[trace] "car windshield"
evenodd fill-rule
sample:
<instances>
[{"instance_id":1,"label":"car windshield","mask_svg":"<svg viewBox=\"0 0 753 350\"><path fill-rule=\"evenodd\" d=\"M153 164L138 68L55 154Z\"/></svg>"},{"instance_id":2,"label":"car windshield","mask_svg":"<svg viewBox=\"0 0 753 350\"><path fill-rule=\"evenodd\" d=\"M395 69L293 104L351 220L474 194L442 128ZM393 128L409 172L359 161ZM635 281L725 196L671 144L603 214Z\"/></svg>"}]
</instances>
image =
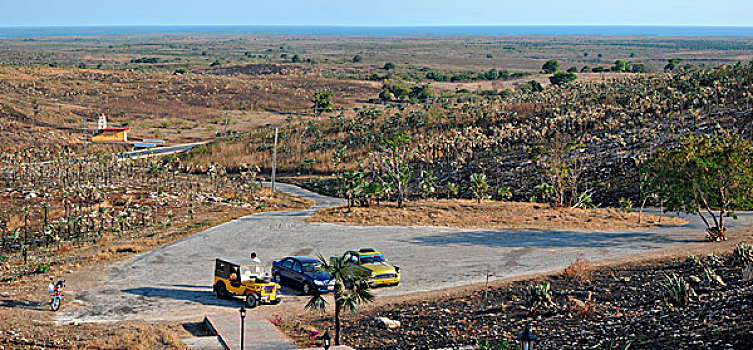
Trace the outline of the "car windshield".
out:
<instances>
[{"instance_id":1,"label":"car windshield","mask_svg":"<svg viewBox=\"0 0 753 350\"><path fill-rule=\"evenodd\" d=\"M304 262L302 265L303 272L314 272L318 271L318 270L321 265L321 263L319 262Z\"/></svg>"},{"instance_id":2,"label":"car windshield","mask_svg":"<svg viewBox=\"0 0 753 350\"><path fill-rule=\"evenodd\" d=\"M361 264L371 264L385 262L385 261L384 257L380 254L376 255L374 255L364 256L360 258Z\"/></svg>"},{"instance_id":3,"label":"car windshield","mask_svg":"<svg viewBox=\"0 0 753 350\"><path fill-rule=\"evenodd\" d=\"M246 281L251 280L257 277L261 277L265 276L264 266L251 266L242 266L240 270L241 274L241 280Z\"/></svg>"}]
</instances>

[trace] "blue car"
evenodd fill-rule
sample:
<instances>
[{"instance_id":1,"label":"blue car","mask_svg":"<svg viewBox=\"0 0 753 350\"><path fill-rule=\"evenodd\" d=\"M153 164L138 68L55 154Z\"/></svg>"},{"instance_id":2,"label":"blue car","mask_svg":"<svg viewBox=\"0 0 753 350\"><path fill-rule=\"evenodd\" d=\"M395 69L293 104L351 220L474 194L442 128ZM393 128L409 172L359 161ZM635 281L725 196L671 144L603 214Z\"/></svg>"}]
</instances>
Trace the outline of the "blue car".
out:
<instances>
[{"instance_id":1,"label":"blue car","mask_svg":"<svg viewBox=\"0 0 753 350\"><path fill-rule=\"evenodd\" d=\"M306 295L308 295L315 291L321 293L330 292L334 290L334 283L329 272L319 271L321 263L318 259L310 257L300 256L292 256L273 262L272 267L272 277L273 281L281 285L286 285L298 288Z\"/></svg>"}]
</instances>

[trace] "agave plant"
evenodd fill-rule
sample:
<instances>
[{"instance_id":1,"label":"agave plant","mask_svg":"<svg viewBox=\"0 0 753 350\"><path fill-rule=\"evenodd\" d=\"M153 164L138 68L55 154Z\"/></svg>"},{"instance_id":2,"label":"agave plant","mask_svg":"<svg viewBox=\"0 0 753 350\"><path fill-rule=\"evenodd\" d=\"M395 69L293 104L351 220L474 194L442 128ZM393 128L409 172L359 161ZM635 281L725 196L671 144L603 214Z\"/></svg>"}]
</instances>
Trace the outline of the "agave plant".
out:
<instances>
[{"instance_id":1,"label":"agave plant","mask_svg":"<svg viewBox=\"0 0 753 350\"><path fill-rule=\"evenodd\" d=\"M605 350L627 350L631 347L632 342L633 341L629 340L624 343L620 345L617 341L617 340L618 339L613 337L607 341L604 341L598 345L598 349Z\"/></svg>"},{"instance_id":2,"label":"agave plant","mask_svg":"<svg viewBox=\"0 0 753 350\"><path fill-rule=\"evenodd\" d=\"M741 242L734 247L733 251L732 260L735 265L744 267L753 262L753 247L745 242Z\"/></svg>"},{"instance_id":3,"label":"agave plant","mask_svg":"<svg viewBox=\"0 0 753 350\"><path fill-rule=\"evenodd\" d=\"M712 268L708 266L704 268L702 281L703 280L705 284L710 285L717 285L726 286L726 284L721 277L714 272Z\"/></svg>"},{"instance_id":4,"label":"agave plant","mask_svg":"<svg viewBox=\"0 0 753 350\"><path fill-rule=\"evenodd\" d=\"M539 311L548 309L556 306L553 299L551 288L549 282L543 282L545 283L531 284L527 287L525 303L534 313Z\"/></svg>"},{"instance_id":5,"label":"agave plant","mask_svg":"<svg viewBox=\"0 0 753 350\"><path fill-rule=\"evenodd\" d=\"M694 255L689 255L691 256L687 256L685 260L686 265L687 265L691 267L697 266L701 266L703 264L702 263L698 257Z\"/></svg>"},{"instance_id":6,"label":"agave plant","mask_svg":"<svg viewBox=\"0 0 753 350\"><path fill-rule=\"evenodd\" d=\"M691 286L681 277L673 273L664 277L665 279L661 284L661 297L665 306L670 307L680 307L688 305L692 300L697 299L697 295Z\"/></svg>"},{"instance_id":7,"label":"agave plant","mask_svg":"<svg viewBox=\"0 0 753 350\"><path fill-rule=\"evenodd\" d=\"M719 257L712 253L712 254L707 255L707 257L703 259L703 264L707 266L712 265L721 265L723 264L723 260Z\"/></svg>"}]
</instances>

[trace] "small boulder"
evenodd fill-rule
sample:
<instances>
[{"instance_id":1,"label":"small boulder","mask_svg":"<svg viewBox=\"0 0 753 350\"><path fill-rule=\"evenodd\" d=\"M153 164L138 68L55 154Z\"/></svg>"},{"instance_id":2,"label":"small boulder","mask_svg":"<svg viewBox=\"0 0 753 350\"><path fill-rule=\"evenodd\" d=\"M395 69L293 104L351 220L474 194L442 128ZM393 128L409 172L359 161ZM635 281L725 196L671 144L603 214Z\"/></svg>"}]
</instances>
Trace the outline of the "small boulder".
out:
<instances>
[{"instance_id":1,"label":"small boulder","mask_svg":"<svg viewBox=\"0 0 753 350\"><path fill-rule=\"evenodd\" d=\"M390 330L395 330L400 328L402 324L398 321L390 319L386 317L378 317L376 318L375 319L375 323L379 326L385 327L386 328Z\"/></svg>"}]
</instances>

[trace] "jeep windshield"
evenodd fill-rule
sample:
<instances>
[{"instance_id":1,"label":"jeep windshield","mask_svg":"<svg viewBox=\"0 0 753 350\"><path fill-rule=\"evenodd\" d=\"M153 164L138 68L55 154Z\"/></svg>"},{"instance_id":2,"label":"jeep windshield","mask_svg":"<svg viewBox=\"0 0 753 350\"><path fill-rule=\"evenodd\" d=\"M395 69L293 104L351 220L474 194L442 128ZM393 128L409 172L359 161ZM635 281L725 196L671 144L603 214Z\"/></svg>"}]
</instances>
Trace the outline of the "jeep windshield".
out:
<instances>
[{"instance_id":1,"label":"jeep windshield","mask_svg":"<svg viewBox=\"0 0 753 350\"><path fill-rule=\"evenodd\" d=\"M364 256L360 257L360 260L361 264L372 264L385 262L383 255L379 254L377 255L372 255Z\"/></svg>"},{"instance_id":2,"label":"jeep windshield","mask_svg":"<svg viewBox=\"0 0 753 350\"><path fill-rule=\"evenodd\" d=\"M321 263L319 262L304 262L302 265L302 269L304 273L309 273L319 271L320 266L321 268Z\"/></svg>"}]
</instances>

